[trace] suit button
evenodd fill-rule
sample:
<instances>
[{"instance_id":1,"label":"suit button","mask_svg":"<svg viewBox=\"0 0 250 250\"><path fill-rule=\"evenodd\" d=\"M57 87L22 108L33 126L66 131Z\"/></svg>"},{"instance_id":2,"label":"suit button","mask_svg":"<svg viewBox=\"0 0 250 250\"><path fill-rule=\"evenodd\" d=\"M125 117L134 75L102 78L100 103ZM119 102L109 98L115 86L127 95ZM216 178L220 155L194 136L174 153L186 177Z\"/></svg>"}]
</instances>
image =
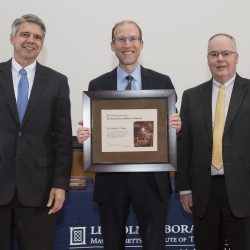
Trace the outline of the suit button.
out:
<instances>
[{"instance_id":1,"label":"suit button","mask_svg":"<svg viewBox=\"0 0 250 250\"><path fill-rule=\"evenodd\" d=\"M20 132L19 131L18 136L22 136L22 132Z\"/></svg>"},{"instance_id":2,"label":"suit button","mask_svg":"<svg viewBox=\"0 0 250 250\"><path fill-rule=\"evenodd\" d=\"M16 157L14 157L14 161L16 161Z\"/></svg>"}]
</instances>

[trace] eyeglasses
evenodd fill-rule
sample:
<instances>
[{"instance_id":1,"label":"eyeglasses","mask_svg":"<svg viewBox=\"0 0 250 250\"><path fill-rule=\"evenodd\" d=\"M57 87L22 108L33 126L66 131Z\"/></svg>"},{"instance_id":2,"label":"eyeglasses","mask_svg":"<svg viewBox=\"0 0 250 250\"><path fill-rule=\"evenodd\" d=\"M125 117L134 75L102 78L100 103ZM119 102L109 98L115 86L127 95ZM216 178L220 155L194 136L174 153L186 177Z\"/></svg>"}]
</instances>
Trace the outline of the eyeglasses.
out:
<instances>
[{"instance_id":1,"label":"eyeglasses","mask_svg":"<svg viewBox=\"0 0 250 250\"><path fill-rule=\"evenodd\" d=\"M112 39L113 42L116 41L120 43L125 43L127 40L131 42L136 42L138 39L138 41L142 40L142 38L137 36L130 36L126 37L122 36L121 37L117 37Z\"/></svg>"},{"instance_id":2,"label":"eyeglasses","mask_svg":"<svg viewBox=\"0 0 250 250\"><path fill-rule=\"evenodd\" d=\"M209 52L208 55L211 59L217 59L219 56L221 54L223 58L229 58L232 54L233 53L237 54L237 52L230 51L226 50L226 51L219 52L213 51Z\"/></svg>"}]
</instances>

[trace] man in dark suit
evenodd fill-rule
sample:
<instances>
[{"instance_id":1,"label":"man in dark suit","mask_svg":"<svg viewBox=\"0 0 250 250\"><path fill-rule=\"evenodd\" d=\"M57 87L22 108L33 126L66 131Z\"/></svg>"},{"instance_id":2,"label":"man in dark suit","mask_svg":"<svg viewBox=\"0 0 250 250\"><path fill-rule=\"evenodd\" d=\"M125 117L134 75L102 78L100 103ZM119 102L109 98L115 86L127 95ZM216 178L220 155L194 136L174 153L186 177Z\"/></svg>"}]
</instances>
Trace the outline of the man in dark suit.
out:
<instances>
[{"instance_id":1,"label":"man in dark suit","mask_svg":"<svg viewBox=\"0 0 250 250\"><path fill-rule=\"evenodd\" d=\"M250 159L249 155L250 143L250 81L239 76L236 72L236 66L238 62L238 54L235 39L231 36L223 33L214 35L209 41L207 58L209 67L213 77L211 80L184 92L182 102L180 115L182 120L182 126L181 135L178 141L178 169L176 181L176 191L181 191L180 200L185 211L193 213L195 244L197 250L215 250L224 249L224 234L227 239L231 250L243 250L250 249L250 197L249 193L250 187Z\"/></svg>"},{"instance_id":2,"label":"man in dark suit","mask_svg":"<svg viewBox=\"0 0 250 250\"><path fill-rule=\"evenodd\" d=\"M46 30L44 24L41 19L34 15L25 15L13 21L10 41L14 48L14 55L12 59L0 64L0 196L0 250L12 250L14 226L17 234L18 246L20 250L52 250L55 222L55 213L62 207L65 197L65 192L69 187L69 183L72 161L72 137L70 111L69 89L66 77L59 73L38 63L36 59L42 49Z\"/></svg>"},{"instance_id":3,"label":"man in dark suit","mask_svg":"<svg viewBox=\"0 0 250 250\"><path fill-rule=\"evenodd\" d=\"M143 249L154 250L161 250L165 249L165 226L168 203L172 190L168 172L151 172L149 173L97 173L95 177L94 196L94 201L98 203L104 242L104 249L109 250L121 250L125 248L125 241L126 237L125 228L126 222L129 212L130 203L132 203L137 219L140 231L142 241ZM134 90L165 89L174 89L170 77L145 68L138 63L138 58L143 47L142 35L140 27L134 21L123 21L113 26L111 48L115 52L119 62L119 66L112 71L101 76L91 81L89 87L89 91L104 90L121 90L130 89ZM87 139L90 135L89 129L83 127L77 130L77 136L80 143ZM178 114L173 114L170 119L170 125L179 131L181 123ZM126 79L127 76L132 76L132 80Z\"/></svg>"}]
</instances>

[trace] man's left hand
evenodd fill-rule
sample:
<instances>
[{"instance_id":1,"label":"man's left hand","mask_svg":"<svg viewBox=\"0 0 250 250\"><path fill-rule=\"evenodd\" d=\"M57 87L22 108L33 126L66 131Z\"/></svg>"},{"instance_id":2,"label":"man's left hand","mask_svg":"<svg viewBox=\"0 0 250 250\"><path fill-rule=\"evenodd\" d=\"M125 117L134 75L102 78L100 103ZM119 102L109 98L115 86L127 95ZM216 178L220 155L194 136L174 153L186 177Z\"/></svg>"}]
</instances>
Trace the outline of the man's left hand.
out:
<instances>
[{"instance_id":1,"label":"man's left hand","mask_svg":"<svg viewBox=\"0 0 250 250\"><path fill-rule=\"evenodd\" d=\"M49 199L47 205L47 207L51 207L48 214L53 214L60 210L62 208L65 198L65 190L57 188L52 188L50 192Z\"/></svg>"},{"instance_id":2,"label":"man's left hand","mask_svg":"<svg viewBox=\"0 0 250 250\"><path fill-rule=\"evenodd\" d=\"M169 119L169 123L171 127L176 129L176 133L178 133L181 129L181 123L182 125L181 119L178 113L174 113L176 114L172 114Z\"/></svg>"}]
</instances>

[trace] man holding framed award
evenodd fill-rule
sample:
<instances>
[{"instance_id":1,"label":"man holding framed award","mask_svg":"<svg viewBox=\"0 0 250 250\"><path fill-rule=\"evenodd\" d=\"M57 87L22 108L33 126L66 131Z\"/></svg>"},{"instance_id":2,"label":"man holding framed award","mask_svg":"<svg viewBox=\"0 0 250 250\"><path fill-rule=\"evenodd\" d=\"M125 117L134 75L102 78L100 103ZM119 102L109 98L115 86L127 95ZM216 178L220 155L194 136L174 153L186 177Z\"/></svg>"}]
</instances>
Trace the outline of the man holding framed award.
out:
<instances>
[{"instance_id":1,"label":"man holding framed award","mask_svg":"<svg viewBox=\"0 0 250 250\"><path fill-rule=\"evenodd\" d=\"M94 201L98 203L104 242L104 249L109 250L120 250L125 248L125 241L126 235L125 230L126 220L128 216L131 202L135 212L139 226L143 249L154 250L161 250L165 249L165 224L168 205L168 201L172 191L171 186L169 172L113 172L111 173L97 173L95 177L94 196ZM167 89L174 89L173 85L169 77L143 67L138 63L138 59L143 46L142 33L140 28L135 22L126 20L118 23L113 27L112 34L111 49L116 55L119 61L119 65L114 70L99 77L89 82L89 91L112 90L144 90ZM77 136L79 143L83 143L91 134L89 128L81 127L77 131ZM174 114L169 117L169 125L177 130L177 133L181 128L181 121L178 114ZM82 121L78 123L82 126Z\"/></svg>"}]
</instances>

